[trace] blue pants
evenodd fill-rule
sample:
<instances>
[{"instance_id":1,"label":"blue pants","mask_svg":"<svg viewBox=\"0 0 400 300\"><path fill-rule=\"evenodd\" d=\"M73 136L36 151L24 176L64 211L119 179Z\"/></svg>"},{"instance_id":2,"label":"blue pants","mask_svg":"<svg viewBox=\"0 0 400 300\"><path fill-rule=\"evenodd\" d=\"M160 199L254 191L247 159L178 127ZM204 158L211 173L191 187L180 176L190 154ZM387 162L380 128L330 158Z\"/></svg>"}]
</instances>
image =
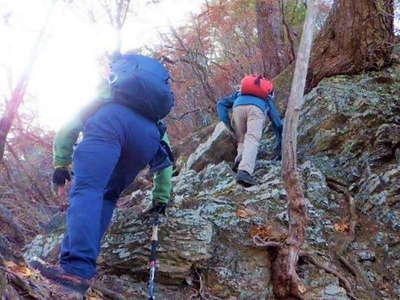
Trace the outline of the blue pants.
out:
<instances>
[{"instance_id":1,"label":"blue pants","mask_svg":"<svg viewBox=\"0 0 400 300\"><path fill-rule=\"evenodd\" d=\"M160 147L160 133L155 123L145 118L128 108L118 104L111 103L102 107L85 123L84 138L74 151L73 162L73 168L74 176L70 192L70 204L67 216L67 231L61 247L60 263L65 271L88 279L92 278L96 271L96 261L100 251L101 240L108 227L118 198L123 189L132 182L140 170L144 168L154 156Z\"/></svg>"}]
</instances>

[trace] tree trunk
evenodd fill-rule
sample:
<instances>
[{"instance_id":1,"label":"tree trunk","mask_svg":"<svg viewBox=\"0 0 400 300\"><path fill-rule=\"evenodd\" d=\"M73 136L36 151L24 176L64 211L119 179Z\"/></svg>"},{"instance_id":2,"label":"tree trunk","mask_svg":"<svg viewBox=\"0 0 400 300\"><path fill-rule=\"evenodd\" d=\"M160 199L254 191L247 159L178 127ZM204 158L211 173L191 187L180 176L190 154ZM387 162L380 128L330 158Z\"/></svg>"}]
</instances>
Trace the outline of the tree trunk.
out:
<instances>
[{"instance_id":1,"label":"tree trunk","mask_svg":"<svg viewBox=\"0 0 400 300\"><path fill-rule=\"evenodd\" d=\"M393 23L394 17L394 0L336 0L328 17L326 24L319 34L313 49L307 80L306 91L308 92L320 82L323 78L340 74L354 74L361 71L379 69L389 64L394 43L394 27Z\"/></svg>"},{"instance_id":2,"label":"tree trunk","mask_svg":"<svg viewBox=\"0 0 400 300\"><path fill-rule=\"evenodd\" d=\"M297 169L297 129L299 117L303 102L305 84L313 37L313 28L316 13L316 9L313 0L309 0L307 12L301 41L297 57L293 80L288 105L285 116L283 136L282 167L282 174L284 186L287 192L288 198L289 233L285 245L280 249L276 258L273 263L273 270L272 279L275 296L279 299L302 299L305 288L301 283L296 271L296 267L300 249L304 241L306 224L307 217L303 190Z\"/></svg>"},{"instance_id":3,"label":"tree trunk","mask_svg":"<svg viewBox=\"0 0 400 300\"><path fill-rule=\"evenodd\" d=\"M4 154L5 147L7 136L11 128L13 122L17 114L19 107L23 101L25 94L30 78L35 63L39 55L39 50L44 38L45 33L49 23L50 17L55 6L57 0L53 0L53 1L48 12L43 26L34 44L27 64L25 69L17 83L6 106L4 113L0 120L0 163L2 162Z\"/></svg>"},{"instance_id":4,"label":"tree trunk","mask_svg":"<svg viewBox=\"0 0 400 300\"><path fill-rule=\"evenodd\" d=\"M290 31L284 19L283 6L282 0L256 0L256 12L258 39L259 47L261 51L263 60L263 75L269 78L273 78L286 68L295 58L293 47L293 43Z\"/></svg>"}]
</instances>

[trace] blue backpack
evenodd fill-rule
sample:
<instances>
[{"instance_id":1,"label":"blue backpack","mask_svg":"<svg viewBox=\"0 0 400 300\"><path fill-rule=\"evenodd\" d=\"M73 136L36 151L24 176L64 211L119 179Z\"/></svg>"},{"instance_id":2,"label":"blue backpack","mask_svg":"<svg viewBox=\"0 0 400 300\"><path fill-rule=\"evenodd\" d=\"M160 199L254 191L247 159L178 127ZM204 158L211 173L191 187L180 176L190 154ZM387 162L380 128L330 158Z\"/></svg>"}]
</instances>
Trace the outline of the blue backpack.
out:
<instances>
[{"instance_id":1,"label":"blue backpack","mask_svg":"<svg viewBox=\"0 0 400 300\"><path fill-rule=\"evenodd\" d=\"M165 67L157 60L145 56L134 54L127 54L123 55L119 55L112 60L111 67L112 74L110 78L110 85L112 101L128 106L142 115L156 122L164 118L170 111L174 104L174 98L169 80L170 78L169 74Z\"/></svg>"}]
</instances>

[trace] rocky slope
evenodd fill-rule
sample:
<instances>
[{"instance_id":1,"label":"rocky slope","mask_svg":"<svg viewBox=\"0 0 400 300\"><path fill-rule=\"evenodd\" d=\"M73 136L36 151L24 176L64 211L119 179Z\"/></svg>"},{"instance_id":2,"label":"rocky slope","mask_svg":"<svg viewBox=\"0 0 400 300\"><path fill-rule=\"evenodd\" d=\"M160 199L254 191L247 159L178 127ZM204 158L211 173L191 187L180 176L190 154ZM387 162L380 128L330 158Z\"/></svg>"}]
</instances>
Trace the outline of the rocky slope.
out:
<instances>
[{"instance_id":1,"label":"rocky slope","mask_svg":"<svg viewBox=\"0 0 400 300\"><path fill-rule=\"evenodd\" d=\"M353 294L359 299L400 299L400 67L398 62L382 72L371 72L354 76L339 76L323 80L306 98L299 128L299 166L303 181L308 212L307 240L303 251L309 253L300 259L299 274L308 288L305 294L306 299L351 299ZM260 184L247 190L235 184L234 175L228 163L210 159L209 154L215 152L214 146L223 147L224 141L209 141L198 149L204 154L194 153L189 159L189 163L174 180L174 201L161 227L157 293L160 299L274 299L271 286L271 263L274 253L253 243L258 238L280 241L285 239L288 224L286 196L280 177L281 164L270 160L273 144L271 133L267 131L260 152L255 174ZM140 220L139 214L149 203L150 191L135 191L124 203L132 203L117 210L112 225L103 245L98 282L129 299L145 299L150 228ZM25 257L29 260L36 256L51 261L56 259L63 226L61 221L59 228L47 234L38 236L27 249ZM229 133L213 134L213 139L224 139L229 145Z\"/></svg>"}]
</instances>

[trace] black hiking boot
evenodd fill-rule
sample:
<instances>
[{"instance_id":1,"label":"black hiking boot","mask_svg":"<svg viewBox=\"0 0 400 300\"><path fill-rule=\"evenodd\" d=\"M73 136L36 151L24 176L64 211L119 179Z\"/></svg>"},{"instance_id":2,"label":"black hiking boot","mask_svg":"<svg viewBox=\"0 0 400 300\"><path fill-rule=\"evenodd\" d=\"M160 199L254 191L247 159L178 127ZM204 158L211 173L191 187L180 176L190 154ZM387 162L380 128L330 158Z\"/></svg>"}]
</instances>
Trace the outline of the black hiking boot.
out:
<instances>
[{"instance_id":1,"label":"black hiking boot","mask_svg":"<svg viewBox=\"0 0 400 300\"><path fill-rule=\"evenodd\" d=\"M49 266L37 261L31 263L32 267L40 271L43 276L53 281L64 288L73 292L77 292L83 296L86 293L90 286L90 280L83 278L65 271L59 266Z\"/></svg>"},{"instance_id":2,"label":"black hiking boot","mask_svg":"<svg viewBox=\"0 0 400 300\"><path fill-rule=\"evenodd\" d=\"M235 174L236 173L238 172L238 168L240 164L242 157L243 156L238 156L240 157L235 158L232 168L232 170Z\"/></svg>"},{"instance_id":3,"label":"black hiking boot","mask_svg":"<svg viewBox=\"0 0 400 300\"><path fill-rule=\"evenodd\" d=\"M235 161L232 167L232 171L235 173L237 173L240 162L241 161Z\"/></svg>"},{"instance_id":4,"label":"black hiking boot","mask_svg":"<svg viewBox=\"0 0 400 300\"><path fill-rule=\"evenodd\" d=\"M239 170L236 176L236 179L237 183L245 187L250 187L257 184L257 183L253 177L246 171L242 170Z\"/></svg>"}]
</instances>

